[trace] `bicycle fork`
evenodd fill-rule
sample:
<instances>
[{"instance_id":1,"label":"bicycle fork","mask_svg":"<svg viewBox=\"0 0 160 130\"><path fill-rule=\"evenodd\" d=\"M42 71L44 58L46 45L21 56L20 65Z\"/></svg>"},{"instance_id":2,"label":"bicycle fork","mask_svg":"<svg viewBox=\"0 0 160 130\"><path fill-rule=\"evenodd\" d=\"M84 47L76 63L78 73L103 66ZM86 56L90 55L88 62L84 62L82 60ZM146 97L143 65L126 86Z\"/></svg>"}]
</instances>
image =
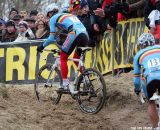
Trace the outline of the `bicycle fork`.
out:
<instances>
[{"instance_id":1,"label":"bicycle fork","mask_svg":"<svg viewBox=\"0 0 160 130\"><path fill-rule=\"evenodd\" d=\"M52 83L54 82L52 77L52 79L51 78L51 77L55 69L59 63L59 59L58 57L53 65L52 64L51 70L48 77L46 84L45 82L45 87L52 87ZM52 80L52 81L51 86L50 84L50 80Z\"/></svg>"}]
</instances>

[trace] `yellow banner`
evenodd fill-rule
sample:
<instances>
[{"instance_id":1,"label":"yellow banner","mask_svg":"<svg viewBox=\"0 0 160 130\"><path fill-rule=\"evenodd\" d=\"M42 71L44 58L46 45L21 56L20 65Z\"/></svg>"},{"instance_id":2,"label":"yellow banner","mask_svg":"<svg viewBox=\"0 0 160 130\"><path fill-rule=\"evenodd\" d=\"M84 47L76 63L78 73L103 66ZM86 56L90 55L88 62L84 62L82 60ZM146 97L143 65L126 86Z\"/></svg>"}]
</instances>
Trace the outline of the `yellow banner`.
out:
<instances>
[{"instance_id":1,"label":"yellow banner","mask_svg":"<svg viewBox=\"0 0 160 130\"><path fill-rule=\"evenodd\" d=\"M137 18L135 19L131 19L127 21L121 22L118 24L117 29L116 36L116 40L114 52L112 50L112 33L105 33L101 42L96 45L96 47L92 48L92 51L87 52L85 63L86 68L93 67L94 67L102 73L105 74L111 71L112 71L112 61L111 57L113 52L115 56L114 59L114 65L115 69L119 68L132 67L133 65L133 58L135 54L137 51L136 43L139 36L143 33L148 31L148 30L142 18ZM38 41L37 42L31 43L18 43L20 44L10 43L0 44L0 61L1 67L0 71L1 75L0 78L0 82L11 83L31 83L35 82L35 75L41 66L42 66L48 62L53 63L53 61L51 57L50 56L49 52L43 52L41 56L37 58L37 52L36 50L38 45L42 44L42 42ZM69 77L74 77L75 72L76 68L75 64L72 62L68 62L69 70L68 78ZM48 48L53 48L57 47L53 44L47 47ZM72 53L70 57L74 56L73 55ZM43 60L45 58L48 60ZM44 78L46 78L45 76L44 74Z\"/></svg>"}]
</instances>

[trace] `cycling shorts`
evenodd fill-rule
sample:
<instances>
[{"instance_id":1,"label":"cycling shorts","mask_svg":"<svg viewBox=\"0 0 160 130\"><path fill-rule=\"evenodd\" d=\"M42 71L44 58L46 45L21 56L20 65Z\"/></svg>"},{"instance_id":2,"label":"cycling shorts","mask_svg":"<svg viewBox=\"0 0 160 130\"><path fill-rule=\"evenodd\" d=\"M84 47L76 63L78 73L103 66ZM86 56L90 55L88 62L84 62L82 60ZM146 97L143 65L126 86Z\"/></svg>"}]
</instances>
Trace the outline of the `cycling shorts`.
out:
<instances>
[{"instance_id":1,"label":"cycling shorts","mask_svg":"<svg viewBox=\"0 0 160 130\"><path fill-rule=\"evenodd\" d=\"M87 46L89 41L88 36L84 33L83 32L81 33L77 36L76 37L76 33L73 31L69 33L65 41L62 46L62 51L63 51L69 55L71 54L76 47L83 47ZM76 50L78 55L82 54L81 53L81 50L79 49Z\"/></svg>"}]
</instances>

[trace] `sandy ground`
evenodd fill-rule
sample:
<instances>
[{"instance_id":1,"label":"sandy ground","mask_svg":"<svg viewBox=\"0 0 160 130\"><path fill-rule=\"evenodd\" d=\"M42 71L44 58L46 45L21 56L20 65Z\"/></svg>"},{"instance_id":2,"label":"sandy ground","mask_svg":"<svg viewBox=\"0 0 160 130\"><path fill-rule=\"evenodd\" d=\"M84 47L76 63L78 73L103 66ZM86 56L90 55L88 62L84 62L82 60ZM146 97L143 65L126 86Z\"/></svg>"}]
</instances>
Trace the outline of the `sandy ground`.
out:
<instances>
[{"instance_id":1,"label":"sandy ground","mask_svg":"<svg viewBox=\"0 0 160 130\"><path fill-rule=\"evenodd\" d=\"M105 105L102 110L98 113L93 115L86 114L81 112L76 101L72 99L69 95L64 95L58 105L53 105L51 101L40 103L36 100L33 89L33 85L5 85L1 85L0 90L0 130L151 130L151 125L147 113L146 108L146 104L142 105L138 101L137 97L133 94L131 90L133 87L132 79L133 80L132 72L123 74L119 77L105 76L105 80L107 85L107 99Z\"/></svg>"}]
</instances>

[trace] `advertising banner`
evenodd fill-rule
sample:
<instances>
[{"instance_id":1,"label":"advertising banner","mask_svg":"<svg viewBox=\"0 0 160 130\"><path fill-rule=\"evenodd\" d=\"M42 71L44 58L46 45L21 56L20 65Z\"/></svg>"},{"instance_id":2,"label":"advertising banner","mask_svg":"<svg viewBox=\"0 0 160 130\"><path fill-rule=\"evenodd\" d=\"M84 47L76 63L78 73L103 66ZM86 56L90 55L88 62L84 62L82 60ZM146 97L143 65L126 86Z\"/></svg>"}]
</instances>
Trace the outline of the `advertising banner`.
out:
<instances>
[{"instance_id":1,"label":"advertising banner","mask_svg":"<svg viewBox=\"0 0 160 130\"><path fill-rule=\"evenodd\" d=\"M138 38L143 32L147 32L148 30L142 18L141 19L137 18L138 19L131 19L127 21L121 22L120 22L117 27L116 38L116 43L115 48L112 52L112 33L110 32L105 32L103 36L102 41L95 46L91 51L87 52L85 63L86 68L93 67L94 67L100 71L101 73L105 74L111 71L112 69L112 61L111 56L113 51L115 55L114 59L114 63L115 69L120 68L132 67L133 65L133 58L135 54L137 51L136 43ZM22 84L30 83L34 83L36 78L36 74L40 67L41 67L48 62L53 63L54 61L51 54L48 52L44 52L40 55L37 55L37 46L43 43L43 41L33 41L35 42L17 43L1 43L0 46L0 67L1 65L0 74L0 82L3 83L24 83ZM69 73L68 76L70 77L74 77L74 75L76 67L74 63L72 62L68 62L69 69ZM56 47L53 43L46 48L56 48ZM72 58L73 54L71 54ZM48 78L46 77L44 76L44 78ZM45 59L47 60L42 60Z\"/></svg>"}]
</instances>

